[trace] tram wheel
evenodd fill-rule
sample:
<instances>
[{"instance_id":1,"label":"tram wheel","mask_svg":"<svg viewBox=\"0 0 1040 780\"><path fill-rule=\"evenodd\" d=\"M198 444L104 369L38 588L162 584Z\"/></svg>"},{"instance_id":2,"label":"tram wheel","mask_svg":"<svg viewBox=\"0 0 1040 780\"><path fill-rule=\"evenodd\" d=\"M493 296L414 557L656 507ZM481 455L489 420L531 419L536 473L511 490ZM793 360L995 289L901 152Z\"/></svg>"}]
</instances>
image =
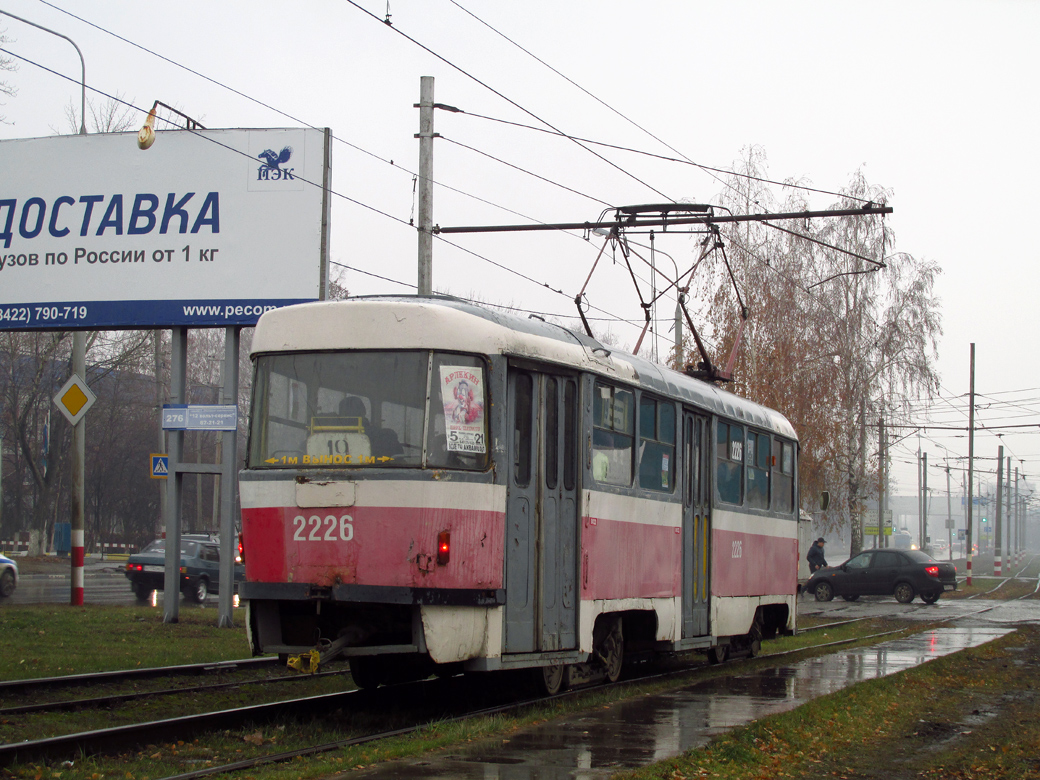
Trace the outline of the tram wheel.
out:
<instances>
[{"instance_id":1,"label":"tram wheel","mask_svg":"<svg viewBox=\"0 0 1040 780\"><path fill-rule=\"evenodd\" d=\"M606 678L611 683L616 682L620 678L623 661L623 638L619 629L615 628L606 637L601 650L601 655L605 670Z\"/></svg>"},{"instance_id":2,"label":"tram wheel","mask_svg":"<svg viewBox=\"0 0 1040 780\"><path fill-rule=\"evenodd\" d=\"M386 681L386 669L380 658L374 657L350 657L349 662L352 679L359 689L366 690L375 688Z\"/></svg>"},{"instance_id":3,"label":"tram wheel","mask_svg":"<svg viewBox=\"0 0 1040 780\"><path fill-rule=\"evenodd\" d=\"M555 695L565 688L566 669L566 665L554 665L550 666L539 667L536 671L536 684L540 691L549 696Z\"/></svg>"}]
</instances>

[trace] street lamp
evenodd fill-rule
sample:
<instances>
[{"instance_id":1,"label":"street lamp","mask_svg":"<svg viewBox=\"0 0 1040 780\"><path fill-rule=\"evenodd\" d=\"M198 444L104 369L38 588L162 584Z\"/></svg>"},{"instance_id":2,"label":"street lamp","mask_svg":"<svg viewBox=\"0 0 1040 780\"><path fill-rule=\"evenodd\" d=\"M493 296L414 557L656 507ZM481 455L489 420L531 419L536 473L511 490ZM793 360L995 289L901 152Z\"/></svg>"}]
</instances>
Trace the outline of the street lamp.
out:
<instances>
[{"instance_id":1,"label":"street lamp","mask_svg":"<svg viewBox=\"0 0 1040 780\"><path fill-rule=\"evenodd\" d=\"M81 61L81 125L79 131L79 135L86 135L85 122L85 61L79 48L73 40L67 36L44 26L28 20L7 11L0 9L0 14L5 15L18 20L24 23L50 33L67 41L75 48Z\"/></svg>"}]
</instances>

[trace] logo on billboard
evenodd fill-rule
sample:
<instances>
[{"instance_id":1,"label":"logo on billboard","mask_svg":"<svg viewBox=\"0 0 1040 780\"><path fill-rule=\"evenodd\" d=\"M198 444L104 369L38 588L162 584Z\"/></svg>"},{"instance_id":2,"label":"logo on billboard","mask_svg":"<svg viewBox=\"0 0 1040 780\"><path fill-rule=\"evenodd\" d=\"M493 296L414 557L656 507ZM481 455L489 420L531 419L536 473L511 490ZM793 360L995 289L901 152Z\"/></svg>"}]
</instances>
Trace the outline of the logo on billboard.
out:
<instances>
[{"instance_id":1,"label":"logo on billboard","mask_svg":"<svg viewBox=\"0 0 1040 780\"><path fill-rule=\"evenodd\" d=\"M258 169L257 181L294 180L293 172L296 168L281 168L283 164L288 162L292 156L293 150L291 146L284 146L281 151L276 153L271 149L267 149L259 154L258 158L266 161Z\"/></svg>"}]
</instances>

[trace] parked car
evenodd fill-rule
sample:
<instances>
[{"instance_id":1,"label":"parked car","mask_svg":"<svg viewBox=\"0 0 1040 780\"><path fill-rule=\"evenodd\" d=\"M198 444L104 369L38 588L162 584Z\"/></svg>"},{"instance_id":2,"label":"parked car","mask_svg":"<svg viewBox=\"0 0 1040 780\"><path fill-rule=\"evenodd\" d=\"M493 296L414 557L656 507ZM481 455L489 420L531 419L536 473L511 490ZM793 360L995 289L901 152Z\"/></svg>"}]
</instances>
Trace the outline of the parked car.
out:
<instances>
[{"instance_id":1,"label":"parked car","mask_svg":"<svg viewBox=\"0 0 1040 780\"><path fill-rule=\"evenodd\" d=\"M14 592L17 586L18 576L18 571L17 564L11 559L0 554L0 598L5 598L11 596Z\"/></svg>"},{"instance_id":2,"label":"parked car","mask_svg":"<svg viewBox=\"0 0 1040 780\"><path fill-rule=\"evenodd\" d=\"M218 593L220 586L219 538L208 535L185 534L181 536L180 589L186 598L202 604L210 592ZM130 581L131 589L139 601L148 601L152 590L164 590L166 539L156 539L139 552L130 556L125 569L125 575ZM234 568L234 580L236 584L245 578L245 569L237 556Z\"/></svg>"},{"instance_id":3,"label":"parked car","mask_svg":"<svg viewBox=\"0 0 1040 780\"><path fill-rule=\"evenodd\" d=\"M945 590L956 590L956 568L953 564L940 562L920 550L904 550L886 549L864 551L838 566L821 569L813 574L805 588L813 593L817 601L830 601L836 594L851 602L863 595L893 595L901 603L910 603L918 594L925 603L935 603Z\"/></svg>"}]
</instances>

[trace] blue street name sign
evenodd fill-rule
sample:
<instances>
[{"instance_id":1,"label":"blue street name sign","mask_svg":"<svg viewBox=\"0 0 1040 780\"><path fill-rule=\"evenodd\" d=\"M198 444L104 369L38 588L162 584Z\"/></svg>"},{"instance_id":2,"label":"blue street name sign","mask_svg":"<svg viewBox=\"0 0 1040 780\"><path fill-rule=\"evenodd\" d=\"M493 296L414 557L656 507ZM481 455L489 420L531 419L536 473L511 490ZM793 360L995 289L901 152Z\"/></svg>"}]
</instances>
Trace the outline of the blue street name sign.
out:
<instances>
[{"instance_id":1,"label":"blue street name sign","mask_svg":"<svg viewBox=\"0 0 1040 780\"><path fill-rule=\"evenodd\" d=\"M162 429L167 430L206 430L229 431L237 430L237 414L238 410L236 405L206 405L164 404L162 411Z\"/></svg>"}]
</instances>

